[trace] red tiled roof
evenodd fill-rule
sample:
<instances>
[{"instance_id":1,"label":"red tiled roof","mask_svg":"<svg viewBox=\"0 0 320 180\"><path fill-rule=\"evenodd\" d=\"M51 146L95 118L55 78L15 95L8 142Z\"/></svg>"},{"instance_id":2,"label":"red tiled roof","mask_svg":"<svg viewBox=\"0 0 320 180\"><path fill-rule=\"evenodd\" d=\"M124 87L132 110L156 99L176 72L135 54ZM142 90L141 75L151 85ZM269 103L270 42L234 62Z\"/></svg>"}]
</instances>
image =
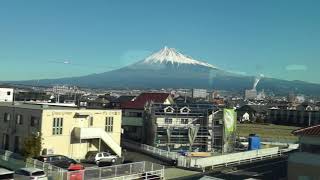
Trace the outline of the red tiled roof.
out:
<instances>
[{"instance_id":1,"label":"red tiled roof","mask_svg":"<svg viewBox=\"0 0 320 180\"><path fill-rule=\"evenodd\" d=\"M170 95L169 93L141 93L136 99L132 101L128 101L121 104L121 108L126 109L144 109L144 107L147 102L151 102L151 101L155 103L164 103L165 101Z\"/></svg>"},{"instance_id":2,"label":"red tiled roof","mask_svg":"<svg viewBox=\"0 0 320 180\"><path fill-rule=\"evenodd\" d=\"M315 125L317 126L313 126L305 128L294 130L292 133L295 135L304 136L302 135L313 136L320 136L320 125Z\"/></svg>"}]
</instances>

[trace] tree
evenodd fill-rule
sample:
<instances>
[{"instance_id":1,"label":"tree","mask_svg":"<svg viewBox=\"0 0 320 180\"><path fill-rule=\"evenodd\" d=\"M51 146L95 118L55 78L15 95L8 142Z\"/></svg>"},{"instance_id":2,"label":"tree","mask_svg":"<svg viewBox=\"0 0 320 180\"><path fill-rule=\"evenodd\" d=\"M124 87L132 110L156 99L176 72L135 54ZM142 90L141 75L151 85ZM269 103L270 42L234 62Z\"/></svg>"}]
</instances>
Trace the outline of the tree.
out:
<instances>
[{"instance_id":1,"label":"tree","mask_svg":"<svg viewBox=\"0 0 320 180\"><path fill-rule=\"evenodd\" d=\"M24 157L26 158L30 158L34 157L39 156L42 148L42 139L41 134L32 134L24 140L22 151Z\"/></svg>"}]
</instances>

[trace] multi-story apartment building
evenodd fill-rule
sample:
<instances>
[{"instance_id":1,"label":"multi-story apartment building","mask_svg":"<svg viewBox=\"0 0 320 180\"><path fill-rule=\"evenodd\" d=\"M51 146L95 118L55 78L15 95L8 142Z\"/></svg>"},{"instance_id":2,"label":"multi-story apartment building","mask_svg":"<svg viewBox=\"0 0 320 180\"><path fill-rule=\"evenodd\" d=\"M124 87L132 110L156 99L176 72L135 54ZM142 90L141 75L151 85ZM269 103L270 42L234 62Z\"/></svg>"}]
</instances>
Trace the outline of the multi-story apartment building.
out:
<instances>
[{"instance_id":1,"label":"multi-story apartment building","mask_svg":"<svg viewBox=\"0 0 320 180\"><path fill-rule=\"evenodd\" d=\"M300 151L289 155L288 162L288 180L313 179L320 179L320 173L319 169L320 165L320 124L315 126L307 127L308 128L298 129L292 133L299 136Z\"/></svg>"},{"instance_id":2,"label":"multi-story apartment building","mask_svg":"<svg viewBox=\"0 0 320 180\"><path fill-rule=\"evenodd\" d=\"M122 126L124 130L124 136L125 138L137 141L144 143L146 143L143 138L145 137L144 131L145 127L144 121L145 111L146 107L150 104L152 103L167 104L172 104L173 100L170 94L166 93L143 93L138 96L137 97L132 99L128 99L127 101L121 103L121 107L123 114L122 112L123 118L122 116L123 121Z\"/></svg>"},{"instance_id":3,"label":"multi-story apartment building","mask_svg":"<svg viewBox=\"0 0 320 180\"><path fill-rule=\"evenodd\" d=\"M122 114L121 110L106 110L80 109L76 107L66 106L55 104L55 106L47 104L30 104L19 102L15 102L13 103L0 103L0 148L17 152L22 151L24 139L32 135L41 135L42 139L42 154L60 154L79 159L84 158L88 151L103 151L107 150L121 156L120 138L121 136L121 118Z\"/></svg>"},{"instance_id":4,"label":"multi-story apartment building","mask_svg":"<svg viewBox=\"0 0 320 180\"><path fill-rule=\"evenodd\" d=\"M303 126L308 126L320 124L320 107L313 105L305 104L301 104L297 106L293 106L273 107L269 109L269 121L276 124L288 125Z\"/></svg>"},{"instance_id":5,"label":"multi-story apartment building","mask_svg":"<svg viewBox=\"0 0 320 180\"><path fill-rule=\"evenodd\" d=\"M192 89L192 98L201 98L206 99L207 97L207 90L205 89Z\"/></svg>"},{"instance_id":6,"label":"multi-story apartment building","mask_svg":"<svg viewBox=\"0 0 320 180\"><path fill-rule=\"evenodd\" d=\"M221 150L223 141L223 123L222 116L218 115L214 116L214 112L218 109L210 104L172 104L168 105L162 104L152 104L148 107L145 119L145 135L144 137L147 144L163 149L171 151L177 151L182 150L207 152Z\"/></svg>"}]
</instances>

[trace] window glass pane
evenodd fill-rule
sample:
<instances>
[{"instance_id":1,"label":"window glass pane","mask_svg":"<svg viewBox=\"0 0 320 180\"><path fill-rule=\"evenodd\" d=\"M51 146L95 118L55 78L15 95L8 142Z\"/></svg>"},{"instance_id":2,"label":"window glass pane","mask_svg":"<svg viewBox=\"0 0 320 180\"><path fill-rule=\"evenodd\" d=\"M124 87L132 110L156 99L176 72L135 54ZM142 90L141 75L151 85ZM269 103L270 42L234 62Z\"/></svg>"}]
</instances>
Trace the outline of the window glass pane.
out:
<instances>
[{"instance_id":1,"label":"window glass pane","mask_svg":"<svg viewBox=\"0 0 320 180\"><path fill-rule=\"evenodd\" d=\"M39 171L32 173L32 176L40 176L45 175L44 171Z\"/></svg>"},{"instance_id":2,"label":"window glass pane","mask_svg":"<svg viewBox=\"0 0 320 180\"><path fill-rule=\"evenodd\" d=\"M89 121L90 126L93 126L93 117L90 117L90 123Z\"/></svg>"}]
</instances>

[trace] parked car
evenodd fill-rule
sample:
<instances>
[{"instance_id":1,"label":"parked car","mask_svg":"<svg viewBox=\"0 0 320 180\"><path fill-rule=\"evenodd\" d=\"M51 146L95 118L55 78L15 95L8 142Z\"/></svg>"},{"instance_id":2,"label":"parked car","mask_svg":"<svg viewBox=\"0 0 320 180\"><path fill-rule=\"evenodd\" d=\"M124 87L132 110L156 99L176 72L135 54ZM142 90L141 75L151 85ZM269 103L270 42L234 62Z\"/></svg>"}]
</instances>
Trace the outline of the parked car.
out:
<instances>
[{"instance_id":1,"label":"parked car","mask_svg":"<svg viewBox=\"0 0 320 180\"><path fill-rule=\"evenodd\" d=\"M69 168L71 164L79 164L78 162L73 159L67 157L62 155L42 155L42 156L35 158L38 159L40 161L51 164L58 167L62 168L67 169Z\"/></svg>"},{"instance_id":2,"label":"parked car","mask_svg":"<svg viewBox=\"0 0 320 180\"><path fill-rule=\"evenodd\" d=\"M46 174L43 170L36 168L22 168L15 171L15 175L14 179L17 180L31 180L29 179L36 180L48 180L48 178Z\"/></svg>"},{"instance_id":3,"label":"parked car","mask_svg":"<svg viewBox=\"0 0 320 180\"><path fill-rule=\"evenodd\" d=\"M0 180L14 180L14 172L3 168L0 168Z\"/></svg>"},{"instance_id":4,"label":"parked car","mask_svg":"<svg viewBox=\"0 0 320 180\"><path fill-rule=\"evenodd\" d=\"M69 166L68 171L69 171L68 174L68 179L71 180L83 180L84 178L84 167L82 165L78 164L73 164Z\"/></svg>"},{"instance_id":5,"label":"parked car","mask_svg":"<svg viewBox=\"0 0 320 180\"><path fill-rule=\"evenodd\" d=\"M103 163L107 163L111 164L115 163L118 158L118 156L114 155L110 154L112 153L106 152L91 152L87 159L88 162L95 163L99 166L103 164Z\"/></svg>"}]
</instances>

